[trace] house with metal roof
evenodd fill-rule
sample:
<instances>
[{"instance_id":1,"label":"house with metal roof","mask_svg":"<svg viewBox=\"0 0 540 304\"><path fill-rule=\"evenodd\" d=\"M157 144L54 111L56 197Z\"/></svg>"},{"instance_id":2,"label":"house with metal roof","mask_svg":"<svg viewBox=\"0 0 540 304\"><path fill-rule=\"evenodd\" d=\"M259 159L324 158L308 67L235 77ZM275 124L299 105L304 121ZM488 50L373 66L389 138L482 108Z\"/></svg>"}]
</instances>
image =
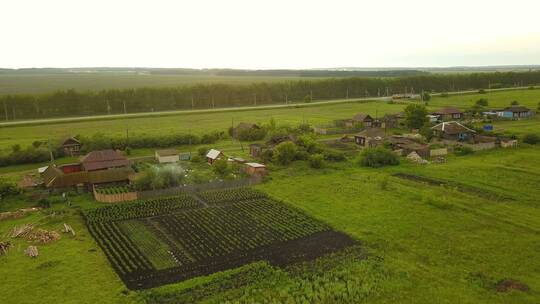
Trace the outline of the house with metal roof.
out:
<instances>
[{"instance_id":1,"label":"house with metal roof","mask_svg":"<svg viewBox=\"0 0 540 304\"><path fill-rule=\"evenodd\" d=\"M91 171L108 169L126 167L130 165L128 160L121 152L111 149L105 150L93 151L89 153L81 159L81 164L84 171Z\"/></svg>"},{"instance_id":2,"label":"house with metal roof","mask_svg":"<svg viewBox=\"0 0 540 304\"><path fill-rule=\"evenodd\" d=\"M497 116L502 118L517 119L528 118L534 115L534 112L530 109L526 107L519 105L513 105L511 106L501 110L495 110Z\"/></svg>"},{"instance_id":3,"label":"house with metal roof","mask_svg":"<svg viewBox=\"0 0 540 304\"><path fill-rule=\"evenodd\" d=\"M465 140L473 139L476 133L477 132L465 126L458 122L454 121L448 122L443 122L436 125L432 127L433 132L435 137L450 140L467 141Z\"/></svg>"}]
</instances>

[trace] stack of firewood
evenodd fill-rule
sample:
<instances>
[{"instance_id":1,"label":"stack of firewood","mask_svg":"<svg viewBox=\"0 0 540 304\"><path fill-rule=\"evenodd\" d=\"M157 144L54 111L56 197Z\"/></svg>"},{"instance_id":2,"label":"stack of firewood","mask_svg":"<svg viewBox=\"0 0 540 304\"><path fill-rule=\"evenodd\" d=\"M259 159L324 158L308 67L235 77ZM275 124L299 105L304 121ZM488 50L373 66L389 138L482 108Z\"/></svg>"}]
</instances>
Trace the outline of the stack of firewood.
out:
<instances>
[{"instance_id":1,"label":"stack of firewood","mask_svg":"<svg viewBox=\"0 0 540 304\"><path fill-rule=\"evenodd\" d=\"M12 238L23 237L25 236L32 231L33 227L31 224L26 224L21 226L15 227L13 228L10 235Z\"/></svg>"},{"instance_id":2,"label":"stack of firewood","mask_svg":"<svg viewBox=\"0 0 540 304\"><path fill-rule=\"evenodd\" d=\"M0 242L0 255L2 255L6 254L10 247L12 247L11 243L9 242Z\"/></svg>"},{"instance_id":3,"label":"stack of firewood","mask_svg":"<svg viewBox=\"0 0 540 304\"><path fill-rule=\"evenodd\" d=\"M25 250L25 254L30 257L33 258L37 257L39 254L38 250L36 246L30 246Z\"/></svg>"}]
</instances>

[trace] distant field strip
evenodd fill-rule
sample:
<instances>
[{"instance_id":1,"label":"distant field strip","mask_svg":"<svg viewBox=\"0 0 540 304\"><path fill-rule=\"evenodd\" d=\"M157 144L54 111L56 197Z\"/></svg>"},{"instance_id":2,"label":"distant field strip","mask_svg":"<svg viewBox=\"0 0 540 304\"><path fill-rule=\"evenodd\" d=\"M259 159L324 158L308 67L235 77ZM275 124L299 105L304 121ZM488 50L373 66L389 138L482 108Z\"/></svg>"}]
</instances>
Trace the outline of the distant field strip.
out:
<instances>
[{"instance_id":1,"label":"distant field strip","mask_svg":"<svg viewBox=\"0 0 540 304\"><path fill-rule=\"evenodd\" d=\"M314 219L299 211L267 197L264 193L244 188L204 192L199 196L210 206L194 205L193 198L186 195L168 199L162 204L157 204L155 200L149 202L149 207L144 202L123 204L86 211L85 216L89 229L121 278L129 289L149 288L236 267L255 261L264 260L279 266L311 259L354 244L354 240L344 234L334 231L327 225ZM121 216L124 207L128 216ZM172 208L168 205L181 206Z\"/></svg>"}]
</instances>

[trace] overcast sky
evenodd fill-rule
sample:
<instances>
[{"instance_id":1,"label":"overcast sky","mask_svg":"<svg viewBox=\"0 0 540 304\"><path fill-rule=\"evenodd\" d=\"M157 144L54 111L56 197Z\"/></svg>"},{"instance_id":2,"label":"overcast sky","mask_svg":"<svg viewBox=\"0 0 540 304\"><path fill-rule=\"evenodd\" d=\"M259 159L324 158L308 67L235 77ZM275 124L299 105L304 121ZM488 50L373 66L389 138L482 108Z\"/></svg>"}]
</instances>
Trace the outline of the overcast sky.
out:
<instances>
[{"instance_id":1,"label":"overcast sky","mask_svg":"<svg viewBox=\"0 0 540 304\"><path fill-rule=\"evenodd\" d=\"M284 68L366 67L413 67L475 65L540 64L540 0L452 0L388 0L366 1L330 0L326 1L308 0L195 0L181 1L149 0L145 1L129 0L0 0L0 67L9 68L36 67L136 67L244 68L253 69Z\"/></svg>"}]
</instances>

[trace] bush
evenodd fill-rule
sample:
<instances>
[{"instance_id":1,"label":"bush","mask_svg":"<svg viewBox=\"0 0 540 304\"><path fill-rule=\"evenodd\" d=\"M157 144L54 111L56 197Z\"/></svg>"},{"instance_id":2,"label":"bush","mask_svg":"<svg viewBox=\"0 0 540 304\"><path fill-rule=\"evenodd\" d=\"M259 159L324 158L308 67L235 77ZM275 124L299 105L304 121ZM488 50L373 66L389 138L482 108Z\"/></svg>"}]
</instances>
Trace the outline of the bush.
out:
<instances>
[{"instance_id":1,"label":"bush","mask_svg":"<svg viewBox=\"0 0 540 304\"><path fill-rule=\"evenodd\" d=\"M20 190L15 183L9 181L5 179L0 177L0 199L7 196L19 194Z\"/></svg>"},{"instance_id":2,"label":"bush","mask_svg":"<svg viewBox=\"0 0 540 304\"><path fill-rule=\"evenodd\" d=\"M198 163L202 162L203 158L204 157L199 156L201 155L196 154L192 156L191 161L191 162Z\"/></svg>"},{"instance_id":3,"label":"bush","mask_svg":"<svg viewBox=\"0 0 540 304\"><path fill-rule=\"evenodd\" d=\"M511 105L519 105L519 102L515 100L511 102Z\"/></svg>"},{"instance_id":4,"label":"bush","mask_svg":"<svg viewBox=\"0 0 540 304\"><path fill-rule=\"evenodd\" d=\"M486 91L483 89L481 89L477 91L479 92L477 93L482 94L486 94Z\"/></svg>"},{"instance_id":5,"label":"bush","mask_svg":"<svg viewBox=\"0 0 540 304\"><path fill-rule=\"evenodd\" d=\"M330 161L338 162L341 161L345 161L346 159L345 153L344 153L340 151L329 150L325 150L324 152L323 150L323 156L325 160Z\"/></svg>"},{"instance_id":6,"label":"bush","mask_svg":"<svg viewBox=\"0 0 540 304\"><path fill-rule=\"evenodd\" d=\"M241 141L252 141L261 140L265 138L267 133L266 129L262 128L250 128L246 129L240 129L237 135L237 139Z\"/></svg>"},{"instance_id":7,"label":"bush","mask_svg":"<svg viewBox=\"0 0 540 304\"><path fill-rule=\"evenodd\" d=\"M38 201L38 206L42 208L49 208L51 207L51 203L48 199L44 198L43 198Z\"/></svg>"},{"instance_id":8,"label":"bush","mask_svg":"<svg viewBox=\"0 0 540 304\"><path fill-rule=\"evenodd\" d=\"M454 153L459 156L469 155L470 154L474 153L473 149L469 147L465 146L459 146L454 149Z\"/></svg>"},{"instance_id":9,"label":"bush","mask_svg":"<svg viewBox=\"0 0 540 304\"><path fill-rule=\"evenodd\" d=\"M419 132L423 137L425 137L428 142L433 138L433 130L430 125L425 125L427 126L422 127Z\"/></svg>"},{"instance_id":10,"label":"bush","mask_svg":"<svg viewBox=\"0 0 540 304\"><path fill-rule=\"evenodd\" d=\"M292 143L294 142L286 141L288 142L283 142L276 146L275 150L273 154L273 160L278 163L282 165L286 165L290 163L296 158L298 149L297 148L296 144Z\"/></svg>"},{"instance_id":11,"label":"bush","mask_svg":"<svg viewBox=\"0 0 540 304\"><path fill-rule=\"evenodd\" d=\"M202 158L204 158L209 150L207 147L201 147L197 149L197 154Z\"/></svg>"},{"instance_id":12,"label":"bush","mask_svg":"<svg viewBox=\"0 0 540 304\"><path fill-rule=\"evenodd\" d=\"M223 158L224 159L219 159L213 162L212 166L213 170L216 174L217 175L221 177L224 177L230 173L230 171L229 164L227 160Z\"/></svg>"},{"instance_id":13,"label":"bush","mask_svg":"<svg viewBox=\"0 0 540 304\"><path fill-rule=\"evenodd\" d=\"M488 100L486 98L482 98L476 101L476 105L484 107L487 107L488 105Z\"/></svg>"},{"instance_id":14,"label":"bush","mask_svg":"<svg viewBox=\"0 0 540 304\"><path fill-rule=\"evenodd\" d=\"M534 145L540 143L540 136L539 136L536 134L527 134L523 136L523 142L529 144Z\"/></svg>"},{"instance_id":15,"label":"bush","mask_svg":"<svg viewBox=\"0 0 540 304\"><path fill-rule=\"evenodd\" d=\"M375 148L367 148L362 151L359 163L361 166L372 167L376 168L391 165L399 165L399 158L395 153L388 149L381 147Z\"/></svg>"},{"instance_id":16,"label":"bush","mask_svg":"<svg viewBox=\"0 0 540 304\"><path fill-rule=\"evenodd\" d=\"M405 119L408 127L415 129L419 129L423 127L428 121L427 114L428 114L427 110L424 106L416 104L410 104L404 110L406 118Z\"/></svg>"},{"instance_id":17,"label":"bush","mask_svg":"<svg viewBox=\"0 0 540 304\"><path fill-rule=\"evenodd\" d=\"M322 154L313 154L309 159L309 163L310 167L317 169L323 168L325 164L324 162L324 158Z\"/></svg>"}]
</instances>

